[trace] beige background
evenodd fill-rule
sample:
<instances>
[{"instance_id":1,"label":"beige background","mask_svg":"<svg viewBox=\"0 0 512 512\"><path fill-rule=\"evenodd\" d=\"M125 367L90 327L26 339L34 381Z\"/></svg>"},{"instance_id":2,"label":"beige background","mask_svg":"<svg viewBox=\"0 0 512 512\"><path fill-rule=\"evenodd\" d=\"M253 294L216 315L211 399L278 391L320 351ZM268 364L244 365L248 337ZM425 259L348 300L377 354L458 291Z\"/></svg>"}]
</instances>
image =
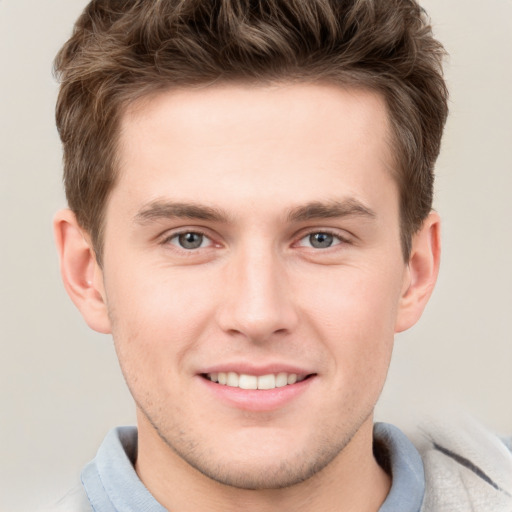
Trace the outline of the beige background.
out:
<instances>
[{"instance_id":1,"label":"beige background","mask_svg":"<svg viewBox=\"0 0 512 512\"><path fill-rule=\"evenodd\" d=\"M65 204L60 183L61 149L53 122L53 109L57 88L51 74L52 58L69 33L72 23L85 4L83 0L0 0L0 231L1 235L0 268L1 416L0 427L0 511L26 511L62 493L75 481L81 467L93 456L106 431L114 425L134 422L131 402L116 363L110 339L90 332L68 299L60 282L51 231L52 213ZM435 30L451 54L446 73L452 91L451 115L438 168L436 206L444 220L444 258L438 289L419 326L397 338L395 357L377 418L409 426L415 411L436 411L441 405L461 407L499 432L512 432L512 336L511 331L512 283L512 0L426 0L424 4L433 19Z\"/></svg>"}]
</instances>

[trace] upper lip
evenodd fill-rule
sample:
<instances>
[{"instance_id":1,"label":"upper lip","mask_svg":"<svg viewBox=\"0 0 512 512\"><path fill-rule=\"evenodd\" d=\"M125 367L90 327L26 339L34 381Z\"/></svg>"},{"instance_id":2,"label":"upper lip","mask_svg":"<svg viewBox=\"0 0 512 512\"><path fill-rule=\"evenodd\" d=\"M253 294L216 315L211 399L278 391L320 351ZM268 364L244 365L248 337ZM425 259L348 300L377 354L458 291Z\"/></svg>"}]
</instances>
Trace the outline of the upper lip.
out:
<instances>
[{"instance_id":1,"label":"upper lip","mask_svg":"<svg viewBox=\"0 0 512 512\"><path fill-rule=\"evenodd\" d=\"M206 367L200 370L197 374L204 374L224 372L226 373L231 372L242 374L258 376L281 373L294 374L304 377L316 373L303 367L285 363L276 363L261 365L254 365L253 363L243 362L221 363Z\"/></svg>"}]
</instances>

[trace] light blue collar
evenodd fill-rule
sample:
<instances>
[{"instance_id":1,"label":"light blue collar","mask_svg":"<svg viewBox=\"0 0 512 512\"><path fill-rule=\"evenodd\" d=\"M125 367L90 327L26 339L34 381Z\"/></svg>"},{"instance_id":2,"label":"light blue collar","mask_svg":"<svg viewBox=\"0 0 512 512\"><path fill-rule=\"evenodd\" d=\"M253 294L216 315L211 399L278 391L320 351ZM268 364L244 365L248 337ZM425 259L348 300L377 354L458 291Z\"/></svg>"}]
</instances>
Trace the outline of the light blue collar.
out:
<instances>
[{"instance_id":1,"label":"light blue collar","mask_svg":"<svg viewBox=\"0 0 512 512\"><path fill-rule=\"evenodd\" d=\"M137 429L133 427L118 427L108 433L98 451L96 458L86 466L82 472L82 482L89 500L95 512L166 512L165 508L159 504L140 480L135 472L134 465L137 455ZM377 422L374 427L374 449L377 459L389 467L392 478L392 486L387 498L378 512L419 512L423 498L425 487L423 466L421 458L415 447L401 431L392 425Z\"/></svg>"}]
</instances>

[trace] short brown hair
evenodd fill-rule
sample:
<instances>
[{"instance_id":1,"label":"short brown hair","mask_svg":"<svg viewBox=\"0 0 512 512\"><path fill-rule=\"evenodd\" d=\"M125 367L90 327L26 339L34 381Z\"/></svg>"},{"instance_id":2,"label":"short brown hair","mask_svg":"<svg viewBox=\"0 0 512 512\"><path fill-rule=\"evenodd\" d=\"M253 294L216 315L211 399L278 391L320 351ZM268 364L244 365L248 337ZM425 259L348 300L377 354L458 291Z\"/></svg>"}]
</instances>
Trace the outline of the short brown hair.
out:
<instances>
[{"instance_id":1,"label":"short brown hair","mask_svg":"<svg viewBox=\"0 0 512 512\"><path fill-rule=\"evenodd\" d=\"M432 208L434 164L439 152L442 133L447 114L447 92L442 73L443 47L434 37L424 10L413 0L92 0L77 21L72 35L56 57L55 69L61 83L56 112L57 124L64 148L64 179L67 199L81 226L90 233L97 257L101 261L103 216L107 200L117 176L116 151L120 119L128 104L143 96L165 89L227 81L273 82L282 80L332 83L367 88L381 93L386 101L391 122L396 161L396 177L400 192L401 234L404 257L408 260L412 235L417 231Z\"/></svg>"}]
</instances>

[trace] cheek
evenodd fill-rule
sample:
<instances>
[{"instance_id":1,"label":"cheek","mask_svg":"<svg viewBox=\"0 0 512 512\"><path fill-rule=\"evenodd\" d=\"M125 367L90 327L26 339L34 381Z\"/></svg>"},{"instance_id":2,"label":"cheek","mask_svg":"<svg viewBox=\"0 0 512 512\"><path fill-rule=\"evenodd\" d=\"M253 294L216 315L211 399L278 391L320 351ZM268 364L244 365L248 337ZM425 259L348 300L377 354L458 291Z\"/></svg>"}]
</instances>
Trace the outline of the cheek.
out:
<instances>
[{"instance_id":1,"label":"cheek","mask_svg":"<svg viewBox=\"0 0 512 512\"><path fill-rule=\"evenodd\" d=\"M306 302L303 301L302 316L309 319L309 323L314 326L331 356L332 365L336 366L338 371L348 379L381 381L385 376L388 367L394 340L394 329L401 286L399 271L377 272L372 265L367 268L344 268L332 273L330 279L323 279L324 286L318 288L317 281L311 281Z\"/></svg>"},{"instance_id":2,"label":"cheek","mask_svg":"<svg viewBox=\"0 0 512 512\"><path fill-rule=\"evenodd\" d=\"M106 290L109 301L109 307L116 315L117 320L131 326L132 329L139 328L149 333L162 331L167 336L175 332L185 334L201 321L202 312L211 305L211 294L208 290L208 280L188 269L173 269L161 264L143 266L135 262L129 266L130 272L114 271L106 281Z\"/></svg>"},{"instance_id":3,"label":"cheek","mask_svg":"<svg viewBox=\"0 0 512 512\"><path fill-rule=\"evenodd\" d=\"M364 335L373 331L377 342L380 333L393 333L402 285L400 269L390 267L380 269L374 265L367 265L363 267L341 267L331 270L327 269L322 275L300 276L300 282L294 294L300 298L301 307L307 315L308 310L320 319L320 323L329 328L339 328L342 332L346 330L355 335L359 334Z\"/></svg>"},{"instance_id":4,"label":"cheek","mask_svg":"<svg viewBox=\"0 0 512 512\"><path fill-rule=\"evenodd\" d=\"M164 272L133 273L130 280L120 273L112 273L106 281L106 291L113 335L119 360L125 374L135 375L138 380L142 378L153 381L165 378L167 382L182 370L186 354L194 350L212 310L210 296L200 287L201 279L195 284L174 278Z\"/></svg>"}]
</instances>

